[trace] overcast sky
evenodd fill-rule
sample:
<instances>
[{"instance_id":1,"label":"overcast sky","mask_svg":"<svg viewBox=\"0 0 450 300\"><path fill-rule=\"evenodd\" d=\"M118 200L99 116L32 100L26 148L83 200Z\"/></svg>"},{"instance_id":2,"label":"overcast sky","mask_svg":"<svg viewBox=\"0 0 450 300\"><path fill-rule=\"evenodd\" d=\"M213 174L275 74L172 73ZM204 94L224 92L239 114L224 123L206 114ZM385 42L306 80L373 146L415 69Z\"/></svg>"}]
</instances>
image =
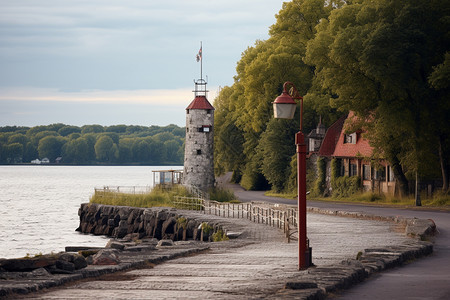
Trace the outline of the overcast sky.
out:
<instances>
[{"instance_id":1,"label":"overcast sky","mask_svg":"<svg viewBox=\"0 0 450 300\"><path fill-rule=\"evenodd\" d=\"M79 126L89 124L113 125L117 124L138 125L162 125L175 124L185 127L185 109L193 98L194 79L200 78L200 65L195 58L203 41L203 74L208 76L209 101L213 102L219 86L231 85L236 74L235 67L243 51L257 40L267 40L270 25L275 24L275 16L282 7L283 0L163 0L0 0L0 126L10 125L29 126L62 123Z\"/></svg>"}]
</instances>

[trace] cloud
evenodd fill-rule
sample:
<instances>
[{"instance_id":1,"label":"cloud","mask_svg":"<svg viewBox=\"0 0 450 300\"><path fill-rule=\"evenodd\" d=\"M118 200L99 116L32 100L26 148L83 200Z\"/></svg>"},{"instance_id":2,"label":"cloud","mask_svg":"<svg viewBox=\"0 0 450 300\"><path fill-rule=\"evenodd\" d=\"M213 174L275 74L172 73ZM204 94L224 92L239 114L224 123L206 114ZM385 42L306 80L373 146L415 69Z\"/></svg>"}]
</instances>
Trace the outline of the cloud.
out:
<instances>
[{"instance_id":1,"label":"cloud","mask_svg":"<svg viewBox=\"0 0 450 300\"><path fill-rule=\"evenodd\" d=\"M191 89L163 89L141 90L93 90L67 91L50 88L34 88L24 87L22 88L0 88L0 101L4 100L7 101L15 100L20 101L37 101L72 102L85 103L83 102L111 103L146 104L151 104L161 106L179 105L186 104L186 106L193 100L194 96ZM217 88L211 88L208 98L212 99L211 96L215 97L217 93Z\"/></svg>"},{"instance_id":2,"label":"cloud","mask_svg":"<svg viewBox=\"0 0 450 300\"><path fill-rule=\"evenodd\" d=\"M193 80L200 77L200 64L195 61L195 55L203 41L203 76L208 76L210 91L212 86L232 85L236 65L243 51L257 40L268 38L268 27L276 21L274 16L281 8L283 0L216 0L212 1L196 0L170 0L160 1L138 0L42 0L38 1L22 0L0 0L0 111L5 109L7 100L10 113L16 108L11 101L56 104L47 108L46 117L52 118L51 112L57 104L61 109L55 118L62 116L63 104L76 103L127 103L159 105L180 105L193 99ZM19 119L34 124L33 120ZM214 90L208 99L214 99ZM12 118L9 123L17 123Z\"/></svg>"}]
</instances>

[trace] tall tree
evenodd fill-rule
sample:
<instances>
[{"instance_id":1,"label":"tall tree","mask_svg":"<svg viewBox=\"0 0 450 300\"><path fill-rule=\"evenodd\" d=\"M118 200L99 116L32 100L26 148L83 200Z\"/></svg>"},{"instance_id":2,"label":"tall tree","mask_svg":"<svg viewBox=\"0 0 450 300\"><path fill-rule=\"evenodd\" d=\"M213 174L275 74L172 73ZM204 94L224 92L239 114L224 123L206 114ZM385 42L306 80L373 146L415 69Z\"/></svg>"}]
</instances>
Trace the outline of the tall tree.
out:
<instances>
[{"instance_id":1,"label":"tall tree","mask_svg":"<svg viewBox=\"0 0 450 300\"><path fill-rule=\"evenodd\" d=\"M62 148L65 143L66 142L64 138L57 136L50 135L43 138L39 140L39 144L37 149L39 154L40 159L41 158L48 158L52 163L57 157L61 156L62 150Z\"/></svg>"},{"instance_id":2,"label":"tall tree","mask_svg":"<svg viewBox=\"0 0 450 300\"><path fill-rule=\"evenodd\" d=\"M290 165L291 159L295 152L294 137L298 129L294 122L290 120L285 120L271 119L265 132L261 136L261 141L258 147L259 151L261 151L262 161L261 169L265 177L271 185L273 190L280 192L284 191L290 175ZM280 140L287 142L280 143Z\"/></svg>"},{"instance_id":3,"label":"tall tree","mask_svg":"<svg viewBox=\"0 0 450 300\"><path fill-rule=\"evenodd\" d=\"M118 159L119 155L117 144L114 143L112 138L107 135L102 135L97 141L95 144L95 151L96 157L99 161L104 162L113 162Z\"/></svg>"},{"instance_id":4,"label":"tall tree","mask_svg":"<svg viewBox=\"0 0 450 300\"><path fill-rule=\"evenodd\" d=\"M216 106L216 117L218 121L216 126L217 142L230 145L226 147L217 147L216 158L224 158L227 163L231 145L238 154L237 164L230 163L226 164L216 163L216 170L230 169L237 173L242 171L243 179L248 182L247 186L261 186L263 181L261 170L263 156L256 150L261 142L261 135L266 131L267 125L273 117L272 102L282 91L282 84L286 81L293 81L303 95L311 86L314 69L303 61L306 49L307 42L314 37L316 26L322 18L326 18L333 9L341 5L344 1L302 0L294 0L290 2L285 2L280 12L276 15L277 21L270 29L270 38L265 41L257 41L254 46L244 51L236 69L237 73L231 90L223 89L220 95L221 101L224 105ZM283 139L284 135L280 135L279 144L291 144L291 138ZM312 117L316 113L309 111L305 116L308 121L317 121ZM298 118L293 123L298 128ZM314 126L308 123L305 129ZM256 183L261 180L260 184Z\"/></svg>"},{"instance_id":5,"label":"tall tree","mask_svg":"<svg viewBox=\"0 0 450 300\"><path fill-rule=\"evenodd\" d=\"M396 177L405 194L407 185L405 174L424 173L424 162L432 149L428 143L430 134L436 134L436 130L430 130L428 121L433 114L442 107L442 103L434 100L435 94L428 82L428 78L435 66L442 62L445 53L449 48L449 26L448 17L450 8L444 1L434 0L413 0L405 2L390 0L363 1L354 2L332 12L328 20L324 20L317 27L318 32L315 39L308 43L305 61L316 67L316 76L324 89L328 89L337 96L330 99L331 104L343 110L353 110L364 120L377 120L368 124L371 141L379 155L386 155L393 165ZM446 124L441 124L433 129L447 128Z\"/></svg>"}]
</instances>

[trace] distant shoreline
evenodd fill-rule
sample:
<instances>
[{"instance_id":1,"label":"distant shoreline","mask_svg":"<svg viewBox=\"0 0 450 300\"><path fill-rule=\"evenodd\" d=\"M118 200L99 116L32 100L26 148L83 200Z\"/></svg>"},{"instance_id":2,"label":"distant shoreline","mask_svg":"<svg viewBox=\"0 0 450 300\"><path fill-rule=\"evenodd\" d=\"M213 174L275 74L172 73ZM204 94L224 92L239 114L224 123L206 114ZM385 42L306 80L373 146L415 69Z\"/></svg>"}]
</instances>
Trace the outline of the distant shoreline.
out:
<instances>
[{"instance_id":1,"label":"distant shoreline","mask_svg":"<svg viewBox=\"0 0 450 300\"><path fill-rule=\"evenodd\" d=\"M0 164L0 166L154 166L182 166L182 164L175 164L177 163L171 164L140 164L136 163L132 164L121 164L113 163L109 164L105 163L85 164L75 164L55 163L36 164L30 163L16 163L14 164Z\"/></svg>"}]
</instances>

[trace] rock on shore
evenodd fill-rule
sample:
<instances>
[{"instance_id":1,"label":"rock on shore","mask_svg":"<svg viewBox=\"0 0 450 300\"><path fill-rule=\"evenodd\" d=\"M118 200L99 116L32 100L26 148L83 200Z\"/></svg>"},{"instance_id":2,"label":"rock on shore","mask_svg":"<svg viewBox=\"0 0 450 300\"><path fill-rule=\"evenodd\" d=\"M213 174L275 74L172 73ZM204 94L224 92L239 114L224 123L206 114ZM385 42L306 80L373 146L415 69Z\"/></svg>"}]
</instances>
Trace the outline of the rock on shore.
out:
<instances>
[{"instance_id":1,"label":"rock on shore","mask_svg":"<svg viewBox=\"0 0 450 300\"><path fill-rule=\"evenodd\" d=\"M144 238L169 239L174 241L178 241L190 239L207 241L210 240L213 234L222 229L219 224L207 224L208 230L204 230L202 235L202 228L205 229L204 222L184 216L178 210L160 207L152 208L142 208L84 203L79 209L80 225L76 230L83 233L98 235L104 235L115 238L122 238L128 234L136 233L138 239Z\"/></svg>"}]
</instances>

